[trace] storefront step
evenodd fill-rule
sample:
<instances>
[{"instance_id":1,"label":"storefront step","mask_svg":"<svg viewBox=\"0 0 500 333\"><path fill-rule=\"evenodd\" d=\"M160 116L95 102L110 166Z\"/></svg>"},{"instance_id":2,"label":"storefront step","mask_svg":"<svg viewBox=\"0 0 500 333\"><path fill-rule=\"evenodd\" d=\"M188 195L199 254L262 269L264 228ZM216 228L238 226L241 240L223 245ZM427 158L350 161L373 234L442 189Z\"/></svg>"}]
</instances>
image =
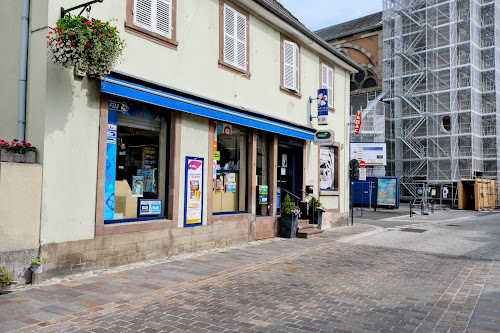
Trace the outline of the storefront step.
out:
<instances>
[{"instance_id":1,"label":"storefront step","mask_svg":"<svg viewBox=\"0 0 500 333\"><path fill-rule=\"evenodd\" d=\"M309 224L309 219L299 219L298 221L298 225L299 229L301 227L308 226Z\"/></svg>"},{"instance_id":2,"label":"storefront step","mask_svg":"<svg viewBox=\"0 0 500 333\"><path fill-rule=\"evenodd\" d=\"M314 237L319 235L325 231L317 229L317 225L315 228L311 228L299 229L296 236L298 238L305 238L305 239Z\"/></svg>"}]
</instances>

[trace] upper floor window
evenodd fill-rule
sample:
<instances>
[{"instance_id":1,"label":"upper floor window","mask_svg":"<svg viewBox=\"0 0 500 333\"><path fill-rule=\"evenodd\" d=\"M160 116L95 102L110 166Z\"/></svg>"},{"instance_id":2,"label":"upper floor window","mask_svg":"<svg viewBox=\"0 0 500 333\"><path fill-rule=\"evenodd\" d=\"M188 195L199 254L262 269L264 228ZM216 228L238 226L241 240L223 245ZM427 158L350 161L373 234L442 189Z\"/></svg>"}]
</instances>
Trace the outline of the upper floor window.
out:
<instances>
[{"instance_id":1,"label":"upper floor window","mask_svg":"<svg viewBox=\"0 0 500 333\"><path fill-rule=\"evenodd\" d=\"M328 89L328 107L330 108L334 108L334 92L333 88L334 84L334 72L333 68L323 63L321 65L321 85L322 89Z\"/></svg>"},{"instance_id":2,"label":"upper floor window","mask_svg":"<svg viewBox=\"0 0 500 333\"><path fill-rule=\"evenodd\" d=\"M248 46L249 42L248 35L248 14L242 10L233 5L228 5L224 0L221 4L221 14L220 25L221 43L219 62L222 65L226 68L244 74L249 74L248 68L249 63L248 61L249 53Z\"/></svg>"},{"instance_id":3,"label":"upper floor window","mask_svg":"<svg viewBox=\"0 0 500 333\"><path fill-rule=\"evenodd\" d=\"M281 36L281 84L280 86L281 90L285 92L300 98L300 48L298 44L283 36Z\"/></svg>"},{"instance_id":4,"label":"upper floor window","mask_svg":"<svg viewBox=\"0 0 500 333\"><path fill-rule=\"evenodd\" d=\"M127 18L126 25L127 31L148 39L154 42L175 48L178 44L175 40L176 6L176 0L127 0Z\"/></svg>"}]
</instances>

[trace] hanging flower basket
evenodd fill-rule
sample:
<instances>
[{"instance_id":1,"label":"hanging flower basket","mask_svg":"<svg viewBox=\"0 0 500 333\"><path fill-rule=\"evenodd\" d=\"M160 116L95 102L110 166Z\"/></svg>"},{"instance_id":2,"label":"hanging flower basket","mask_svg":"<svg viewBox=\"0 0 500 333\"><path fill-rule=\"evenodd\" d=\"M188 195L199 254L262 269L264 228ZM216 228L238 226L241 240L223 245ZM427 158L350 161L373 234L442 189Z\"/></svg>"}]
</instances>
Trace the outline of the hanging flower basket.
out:
<instances>
[{"instance_id":1,"label":"hanging flower basket","mask_svg":"<svg viewBox=\"0 0 500 333\"><path fill-rule=\"evenodd\" d=\"M67 68L78 66L78 69L90 75L105 75L109 73L121 57L125 42L119 35L119 31L108 22L104 22L94 19L88 20L82 16L65 16L57 21L57 26L50 31L47 37L48 48L54 62L55 63Z\"/></svg>"}]
</instances>

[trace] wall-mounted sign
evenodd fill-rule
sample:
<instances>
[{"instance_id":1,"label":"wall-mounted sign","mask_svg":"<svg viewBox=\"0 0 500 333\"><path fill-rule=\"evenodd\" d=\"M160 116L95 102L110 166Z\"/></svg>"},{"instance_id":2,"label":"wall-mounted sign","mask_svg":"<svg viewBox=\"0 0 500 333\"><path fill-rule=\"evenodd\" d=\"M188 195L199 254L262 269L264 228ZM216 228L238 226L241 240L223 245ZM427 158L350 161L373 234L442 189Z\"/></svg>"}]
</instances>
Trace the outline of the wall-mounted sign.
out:
<instances>
[{"instance_id":1,"label":"wall-mounted sign","mask_svg":"<svg viewBox=\"0 0 500 333\"><path fill-rule=\"evenodd\" d=\"M315 133L314 140L314 144L318 145L319 146L330 146L334 144L335 140L335 135L334 131L330 130L321 130L323 131L318 131Z\"/></svg>"},{"instance_id":2,"label":"wall-mounted sign","mask_svg":"<svg viewBox=\"0 0 500 333\"><path fill-rule=\"evenodd\" d=\"M360 130L362 117L362 111L360 110L358 110L356 116L354 124L354 134L358 134Z\"/></svg>"},{"instance_id":3,"label":"wall-mounted sign","mask_svg":"<svg viewBox=\"0 0 500 333\"><path fill-rule=\"evenodd\" d=\"M318 98L317 96L318 104L318 125L328 125L328 97L329 99L328 93L328 89L318 89Z\"/></svg>"},{"instance_id":4,"label":"wall-mounted sign","mask_svg":"<svg viewBox=\"0 0 500 333\"><path fill-rule=\"evenodd\" d=\"M204 160L203 158L191 157L187 156L186 161L185 178L186 176L185 187L184 218L184 226L194 226L202 224L203 202L203 166Z\"/></svg>"},{"instance_id":5,"label":"wall-mounted sign","mask_svg":"<svg viewBox=\"0 0 500 333\"><path fill-rule=\"evenodd\" d=\"M366 181L367 173L367 169L365 168L360 168L359 171L359 178L357 178L361 181Z\"/></svg>"},{"instance_id":6,"label":"wall-mounted sign","mask_svg":"<svg viewBox=\"0 0 500 333\"><path fill-rule=\"evenodd\" d=\"M276 207L278 212L280 211L281 205L281 191L279 187L277 187L276 190Z\"/></svg>"},{"instance_id":7,"label":"wall-mounted sign","mask_svg":"<svg viewBox=\"0 0 500 333\"><path fill-rule=\"evenodd\" d=\"M139 208L139 216L145 216L160 215L162 211L162 200L160 199L156 199L152 200L148 199L140 199Z\"/></svg>"},{"instance_id":8,"label":"wall-mounted sign","mask_svg":"<svg viewBox=\"0 0 500 333\"><path fill-rule=\"evenodd\" d=\"M364 161L367 166L382 165L386 165L386 142L351 142L351 159L355 159L359 161Z\"/></svg>"}]
</instances>

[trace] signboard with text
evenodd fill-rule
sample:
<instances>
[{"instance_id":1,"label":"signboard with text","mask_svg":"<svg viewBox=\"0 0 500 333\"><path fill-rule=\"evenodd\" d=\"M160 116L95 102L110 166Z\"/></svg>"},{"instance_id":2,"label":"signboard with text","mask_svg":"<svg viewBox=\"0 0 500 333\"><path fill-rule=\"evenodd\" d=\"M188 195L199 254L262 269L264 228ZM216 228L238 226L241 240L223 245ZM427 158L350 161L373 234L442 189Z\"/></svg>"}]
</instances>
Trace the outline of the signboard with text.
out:
<instances>
[{"instance_id":1,"label":"signboard with text","mask_svg":"<svg viewBox=\"0 0 500 333\"><path fill-rule=\"evenodd\" d=\"M356 116L354 124L354 134L359 134L360 128L361 127L362 111L360 110L358 110Z\"/></svg>"},{"instance_id":2,"label":"signboard with text","mask_svg":"<svg viewBox=\"0 0 500 333\"><path fill-rule=\"evenodd\" d=\"M186 156L185 183L185 191L184 214L184 226L194 226L202 224L203 200L203 167L204 159L202 158L192 157Z\"/></svg>"},{"instance_id":3,"label":"signboard with text","mask_svg":"<svg viewBox=\"0 0 500 333\"><path fill-rule=\"evenodd\" d=\"M351 159L355 159L359 161L359 162L364 161L367 166L386 165L386 142L351 142Z\"/></svg>"}]
</instances>

